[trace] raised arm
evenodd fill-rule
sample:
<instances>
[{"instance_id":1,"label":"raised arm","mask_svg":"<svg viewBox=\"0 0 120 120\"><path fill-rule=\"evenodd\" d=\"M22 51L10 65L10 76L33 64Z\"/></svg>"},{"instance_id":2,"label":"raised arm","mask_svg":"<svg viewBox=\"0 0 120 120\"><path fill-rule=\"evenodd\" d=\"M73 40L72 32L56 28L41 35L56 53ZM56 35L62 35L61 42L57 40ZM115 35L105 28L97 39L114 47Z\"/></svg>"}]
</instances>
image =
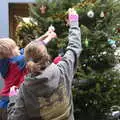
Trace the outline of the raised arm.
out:
<instances>
[{"instance_id":1,"label":"raised arm","mask_svg":"<svg viewBox=\"0 0 120 120\"><path fill-rule=\"evenodd\" d=\"M79 22L77 21L79 21L79 17L75 10L73 9L69 9L68 12L69 26L70 26L69 31L69 37L68 35L69 42L67 47L67 51L70 50L74 53L77 58L78 58L82 49L81 44L81 35L79 26Z\"/></svg>"},{"instance_id":2,"label":"raised arm","mask_svg":"<svg viewBox=\"0 0 120 120\"><path fill-rule=\"evenodd\" d=\"M82 49L81 44L81 35L78 20L79 22L78 17L79 19L78 15L74 9L69 9L68 12L69 28L70 26L69 31L69 35L68 37L69 41L68 45L66 49L66 52L62 59L62 61L58 63L58 66L59 68L66 77L68 77L68 78L71 82L72 80L76 66L77 60L79 57L80 53Z\"/></svg>"}]
</instances>

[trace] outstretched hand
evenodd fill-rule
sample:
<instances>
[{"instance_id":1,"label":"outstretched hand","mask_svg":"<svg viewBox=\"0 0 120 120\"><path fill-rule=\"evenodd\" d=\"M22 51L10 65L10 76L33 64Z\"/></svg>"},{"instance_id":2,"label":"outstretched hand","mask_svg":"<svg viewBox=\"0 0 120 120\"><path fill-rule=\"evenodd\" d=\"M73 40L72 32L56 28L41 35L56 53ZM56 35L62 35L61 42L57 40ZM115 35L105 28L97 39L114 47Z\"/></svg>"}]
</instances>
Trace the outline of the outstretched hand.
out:
<instances>
[{"instance_id":1,"label":"outstretched hand","mask_svg":"<svg viewBox=\"0 0 120 120\"><path fill-rule=\"evenodd\" d=\"M56 35L54 26L51 25L48 29L48 31L40 37L34 41L42 41L45 45L53 39L58 37L56 36L58 35Z\"/></svg>"},{"instance_id":2,"label":"outstretched hand","mask_svg":"<svg viewBox=\"0 0 120 120\"><path fill-rule=\"evenodd\" d=\"M56 35L54 26L51 25L48 29L48 31L44 34L35 40L36 41L46 41L46 39L50 39L47 41L50 41L52 39L57 37L57 35ZM47 43L49 42L45 42Z\"/></svg>"},{"instance_id":3,"label":"outstretched hand","mask_svg":"<svg viewBox=\"0 0 120 120\"><path fill-rule=\"evenodd\" d=\"M52 39L57 38L57 34L53 31L49 33L48 36L49 37Z\"/></svg>"},{"instance_id":4,"label":"outstretched hand","mask_svg":"<svg viewBox=\"0 0 120 120\"><path fill-rule=\"evenodd\" d=\"M52 39L57 38L57 36L55 32L51 31L52 32L48 32L48 37L47 37L43 40L44 44L46 44L52 40Z\"/></svg>"},{"instance_id":5,"label":"outstretched hand","mask_svg":"<svg viewBox=\"0 0 120 120\"><path fill-rule=\"evenodd\" d=\"M51 25L50 25L47 32L42 36L47 37L53 32L55 32L55 27Z\"/></svg>"}]
</instances>

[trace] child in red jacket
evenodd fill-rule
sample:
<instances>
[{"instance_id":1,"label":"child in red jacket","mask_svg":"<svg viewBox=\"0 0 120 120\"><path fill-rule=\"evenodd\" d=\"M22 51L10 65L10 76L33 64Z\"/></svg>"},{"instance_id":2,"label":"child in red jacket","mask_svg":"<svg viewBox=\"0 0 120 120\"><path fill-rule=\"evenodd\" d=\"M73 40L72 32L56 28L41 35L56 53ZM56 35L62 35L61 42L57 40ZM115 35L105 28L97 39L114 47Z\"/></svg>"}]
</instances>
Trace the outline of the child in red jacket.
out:
<instances>
[{"instance_id":1,"label":"child in red jacket","mask_svg":"<svg viewBox=\"0 0 120 120\"><path fill-rule=\"evenodd\" d=\"M5 120L7 119L7 115L6 113L7 107L9 100L9 92L11 87L14 86L15 86L19 87L22 82L24 81L24 77L27 73L26 64L25 59L23 53L24 53L24 49L19 50L19 48L13 40L9 38L1 38L0 41L0 73L4 80L4 86L0 92L0 120ZM56 34L51 30L50 30L47 32L39 38L34 41L39 41L43 44L47 44L51 39L56 37Z\"/></svg>"}]
</instances>

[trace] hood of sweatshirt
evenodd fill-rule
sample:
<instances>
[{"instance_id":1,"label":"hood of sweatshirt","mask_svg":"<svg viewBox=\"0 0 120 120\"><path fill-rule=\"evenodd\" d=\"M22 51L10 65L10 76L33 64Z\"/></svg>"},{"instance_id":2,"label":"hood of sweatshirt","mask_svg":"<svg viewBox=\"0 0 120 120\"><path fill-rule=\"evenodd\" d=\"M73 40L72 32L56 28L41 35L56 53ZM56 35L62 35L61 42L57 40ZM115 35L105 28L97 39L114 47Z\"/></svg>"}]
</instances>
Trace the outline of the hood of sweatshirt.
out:
<instances>
[{"instance_id":1,"label":"hood of sweatshirt","mask_svg":"<svg viewBox=\"0 0 120 120\"><path fill-rule=\"evenodd\" d=\"M36 91L35 92L36 96L47 96L52 93L52 91L56 89L58 86L60 77L60 73L58 72L60 72L57 66L58 65L56 65L53 63L47 67L41 74L35 74L37 75L29 74L25 79L25 86L27 86L27 90L28 89L32 92Z\"/></svg>"},{"instance_id":2,"label":"hood of sweatshirt","mask_svg":"<svg viewBox=\"0 0 120 120\"><path fill-rule=\"evenodd\" d=\"M65 87L63 75L59 72L61 72L58 68L56 64L53 63L47 67L42 73L43 74L34 75L30 74L27 76L22 88L23 88L21 92L22 92L24 99L25 104L27 113L30 118L35 118L33 119L41 118L46 120L50 120L50 119L59 117L60 119L57 120L61 120L63 118L68 118L70 115L71 107L70 100L70 96L68 96L66 87Z\"/></svg>"},{"instance_id":3,"label":"hood of sweatshirt","mask_svg":"<svg viewBox=\"0 0 120 120\"><path fill-rule=\"evenodd\" d=\"M60 88L59 89L60 81L60 71L57 66L57 65L53 63L47 67L41 74L35 75L29 74L26 78L23 84L22 85L22 90L21 88L22 95L24 98L24 100L26 108L27 113L30 118L37 118L41 116L43 117L45 115L41 115L43 112L44 114L46 113L47 115L47 111L44 113L44 109L46 109L46 106L52 110L52 109L54 105L53 103L55 102L55 104L61 101L62 103L61 99L63 99L62 97L65 92L62 91L65 91L61 89L64 87ZM47 109L48 111L50 110L48 109ZM42 109L43 111L41 111Z\"/></svg>"}]
</instances>

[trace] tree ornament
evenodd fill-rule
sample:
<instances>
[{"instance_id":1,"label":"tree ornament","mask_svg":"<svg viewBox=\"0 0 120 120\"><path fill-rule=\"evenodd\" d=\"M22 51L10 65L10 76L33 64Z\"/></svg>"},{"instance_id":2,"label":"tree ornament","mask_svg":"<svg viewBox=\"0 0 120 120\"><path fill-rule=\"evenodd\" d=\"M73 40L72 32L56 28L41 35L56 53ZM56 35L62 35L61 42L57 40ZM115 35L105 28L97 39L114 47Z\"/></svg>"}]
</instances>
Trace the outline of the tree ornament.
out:
<instances>
[{"instance_id":1,"label":"tree ornament","mask_svg":"<svg viewBox=\"0 0 120 120\"><path fill-rule=\"evenodd\" d=\"M115 45L116 41L115 40L109 39L108 38L108 42L111 46L111 47L115 49L116 47L116 43Z\"/></svg>"},{"instance_id":2,"label":"tree ornament","mask_svg":"<svg viewBox=\"0 0 120 120\"><path fill-rule=\"evenodd\" d=\"M85 46L88 47L89 43L87 37L85 40Z\"/></svg>"},{"instance_id":3,"label":"tree ornament","mask_svg":"<svg viewBox=\"0 0 120 120\"><path fill-rule=\"evenodd\" d=\"M114 50L116 48L116 44L112 44L111 46Z\"/></svg>"},{"instance_id":4,"label":"tree ornament","mask_svg":"<svg viewBox=\"0 0 120 120\"><path fill-rule=\"evenodd\" d=\"M55 31L55 27L52 25L50 25L48 29L48 31L52 31L50 32Z\"/></svg>"},{"instance_id":5,"label":"tree ornament","mask_svg":"<svg viewBox=\"0 0 120 120\"><path fill-rule=\"evenodd\" d=\"M41 14L45 14L47 9L47 6L45 5L41 5L40 10Z\"/></svg>"},{"instance_id":6,"label":"tree ornament","mask_svg":"<svg viewBox=\"0 0 120 120\"><path fill-rule=\"evenodd\" d=\"M101 18L105 17L105 15L103 11L101 11L100 16Z\"/></svg>"},{"instance_id":7,"label":"tree ornament","mask_svg":"<svg viewBox=\"0 0 120 120\"><path fill-rule=\"evenodd\" d=\"M111 39L108 39L108 43L111 45L116 43L116 41Z\"/></svg>"},{"instance_id":8,"label":"tree ornament","mask_svg":"<svg viewBox=\"0 0 120 120\"><path fill-rule=\"evenodd\" d=\"M87 15L89 18L93 18L94 17L94 13L91 9L87 14Z\"/></svg>"}]
</instances>

